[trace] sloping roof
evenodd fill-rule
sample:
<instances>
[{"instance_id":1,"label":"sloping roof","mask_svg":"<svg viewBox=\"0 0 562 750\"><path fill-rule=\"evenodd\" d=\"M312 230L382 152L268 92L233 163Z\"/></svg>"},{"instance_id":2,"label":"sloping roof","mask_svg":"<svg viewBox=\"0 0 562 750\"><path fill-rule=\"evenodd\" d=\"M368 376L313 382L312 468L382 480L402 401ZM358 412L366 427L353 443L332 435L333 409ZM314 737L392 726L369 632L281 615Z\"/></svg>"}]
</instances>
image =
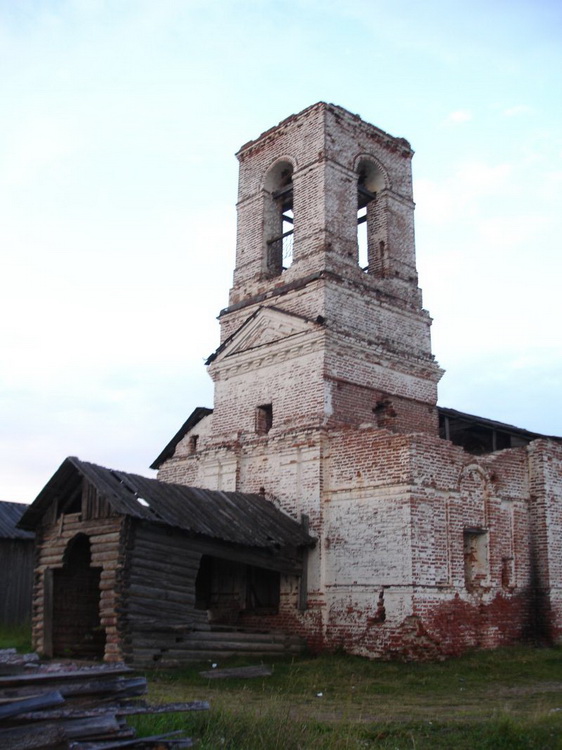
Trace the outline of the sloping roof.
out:
<instances>
[{"instance_id":1,"label":"sloping roof","mask_svg":"<svg viewBox=\"0 0 562 750\"><path fill-rule=\"evenodd\" d=\"M77 479L85 477L109 503L116 513L171 526L191 533L239 545L261 548L275 548L287 546L308 546L314 544L314 539L307 534L302 525L284 513L261 495L207 490L162 482L158 480L106 468L71 457L67 458L23 516L20 525L28 530L34 528L50 505Z\"/></svg>"},{"instance_id":2,"label":"sloping roof","mask_svg":"<svg viewBox=\"0 0 562 750\"><path fill-rule=\"evenodd\" d=\"M28 506L24 504L10 502L0 501L0 538L9 539L34 539L34 533L17 528L17 525Z\"/></svg>"},{"instance_id":3,"label":"sloping roof","mask_svg":"<svg viewBox=\"0 0 562 750\"><path fill-rule=\"evenodd\" d=\"M213 412L213 409L205 407L196 407L192 413L150 466L151 469L158 469L164 461L171 457L174 453L177 445L181 440L199 421Z\"/></svg>"},{"instance_id":4,"label":"sloping roof","mask_svg":"<svg viewBox=\"0 0 562 750\"><path fill-rule=\"evenodd\" d=\"M468 428L473 428L480 427L503 432L510 435L515 436L526 442L530 442L537 439L546 439L558 442L562 442L562 437L541 434L508 424L470 414L458 411L452 408L438 407L438 412L440 416L448 418L466 426Z\"/></svg>"}]
</instances>

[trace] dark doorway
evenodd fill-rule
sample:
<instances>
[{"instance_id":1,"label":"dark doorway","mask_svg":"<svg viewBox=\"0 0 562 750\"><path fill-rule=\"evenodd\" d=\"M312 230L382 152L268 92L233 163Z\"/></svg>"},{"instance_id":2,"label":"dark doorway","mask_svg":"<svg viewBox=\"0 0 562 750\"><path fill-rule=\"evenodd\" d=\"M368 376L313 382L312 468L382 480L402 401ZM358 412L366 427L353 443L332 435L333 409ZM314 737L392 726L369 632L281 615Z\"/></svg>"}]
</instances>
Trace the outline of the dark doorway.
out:
<instances>
[{"instance_id":1,"label":"dark doorway","mask_svg":"<svg viewBox=\"0 0 562 750\"><path fill-rule=\"evenodd\" d=\"M90 539L85 534L79 534L69 541L63 557L63 567L53 571L52 652L54 656L67 656L96 659L103 658L105 646L105 629L101 627L99 613L101 568L91 567Z\"/></svg>"},{"instance_id":2,"label":"dark doorway","mask_svg":"<svg viewBox=\"0 0 562 750\"><path fill-rule=\"evenodd\" d=\"M264 614L278 614L280 590L280 573L245 564L203 555L196 581L196 608L208 610L210 621L217 624L236 624L241 613Z\"/></svg>"}]
</instances>

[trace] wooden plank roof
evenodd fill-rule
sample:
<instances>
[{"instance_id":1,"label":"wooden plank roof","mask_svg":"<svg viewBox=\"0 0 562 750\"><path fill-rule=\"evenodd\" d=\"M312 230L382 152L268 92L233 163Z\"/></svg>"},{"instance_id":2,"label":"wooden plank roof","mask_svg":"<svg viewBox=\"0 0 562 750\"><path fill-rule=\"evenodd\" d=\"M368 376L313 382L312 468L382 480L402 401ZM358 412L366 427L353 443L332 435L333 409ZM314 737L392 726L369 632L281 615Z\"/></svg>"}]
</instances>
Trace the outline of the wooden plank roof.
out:
<instances>
[{"instance_id":1,"label":"wooden plank roof","mask_svg":"<svg viewBox=\"0 0 562 750\"><path fill-rule=\"evenodd\" d=\"M197 535L245 546L268 549L314 545L315 540L307 534L302 525L283 512L262 495L209 490L162 482L158 480L106 468L71 457L64 462L22 517L20 527L26 529L34 529L49 506L64 494L64 488L76 483L76 478L84 477L105 498L116 513L171 526Z\"/></svg>"},{"instance_id":2,"label":"wooden plank roof","mask_svg":"<svg viewBox=\"0 0 562 750\"><path fill-rule=\"evenodd\" d=\"M28 505L18 503L0 501L0 538L9 539L34 539L34 534L16 527Z\"/></svg>"}]
</instances>

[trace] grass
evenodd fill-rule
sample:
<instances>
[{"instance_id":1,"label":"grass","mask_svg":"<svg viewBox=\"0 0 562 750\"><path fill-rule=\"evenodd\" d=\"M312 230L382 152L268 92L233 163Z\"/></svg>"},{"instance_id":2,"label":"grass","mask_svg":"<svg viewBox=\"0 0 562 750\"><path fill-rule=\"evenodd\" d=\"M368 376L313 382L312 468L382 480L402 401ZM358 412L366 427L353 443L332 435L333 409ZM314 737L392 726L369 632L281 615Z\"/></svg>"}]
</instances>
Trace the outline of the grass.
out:
<instances>
[{"instance_id":1,"label":"grass","mask_svg":"<svg viewBox=\"0 0 562 750\"><path fill-rule=\"evenodd\" d=\"M149 673L149 699L155 702L209 700L211 711L130 718L142 735L163 733L179 729L198 739L197 750L344 750L374 748L385 750L562 750L562 649L516 648L470 653L461 658L438 663L373 662L344 655L323 655L316 658L278 659L266 663L274 668L272 677L242 680L208 680L198 674L209 666L208 662L184 669ZM29 628L0 628L0 648L16 647L20 651L30 651ZM243 666L257 662L237 658L218 666Z\"/></svg>"},{"instance_id":2,"label":"grass","mask_svg":"<svg viewBox=\"0 0 562 750\"><path fill-rule=\"evenodd\" d=\"M31 652L31 630L30 626L20 625L12 626L0 626L0 649L11 648L16 648L19 653Z\"/></svg>"},{"instance_id":3,"label":"grass","mask_svg":"<svg viewBox=\"0 0 562 750\"><path fill-rule=\"evenodd\" d=\"M465 750L562 750L562 649L518 648L468 654L462 658L439 663L409 664L373 662L348 656L326 655L315 658L272 661L273 677L243 680L208 680L198 674L210 665L203 664L187 669L149 674L150 696L153 701L207 700L212 704L209 712L138 718L137 726L143 734L182 729L199 740L199 750L277 750L368 748L431 750L442 748ZM239 666L255 662L234 659L218 666Z\"/></svg>"}]
</instances>

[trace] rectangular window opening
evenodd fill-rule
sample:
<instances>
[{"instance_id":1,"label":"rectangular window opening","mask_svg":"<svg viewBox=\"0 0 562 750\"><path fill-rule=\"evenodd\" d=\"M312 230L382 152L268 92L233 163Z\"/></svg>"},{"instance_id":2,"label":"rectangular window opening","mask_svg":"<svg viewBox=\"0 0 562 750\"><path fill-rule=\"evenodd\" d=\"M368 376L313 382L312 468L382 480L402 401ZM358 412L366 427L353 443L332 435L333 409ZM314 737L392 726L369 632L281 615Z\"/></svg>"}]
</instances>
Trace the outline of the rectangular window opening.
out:
<instances>
[{"instance_id":1,"label":"rectangular window opening","mask_svg":"<svg viewBox=\"0 0 562 750\"><path fill-rule=\"evenodd\" d=\"M483 529L473 528L463 530L465 584L468 591L487 586L490 584L489 575L489 535L487 531Z\"/></svg>"},{"instance_id":2,"label":"rectangular window opening","mask_svg":"<svg viewBox=\"0 0 562 750\"><path fill-rule=\"evenodd\" d=\"M259 435L265 435L270 431L273 421L273 415L272 404L266 404L257 407L256 412L256 433Z\"/></svg>"}]
</instances>

